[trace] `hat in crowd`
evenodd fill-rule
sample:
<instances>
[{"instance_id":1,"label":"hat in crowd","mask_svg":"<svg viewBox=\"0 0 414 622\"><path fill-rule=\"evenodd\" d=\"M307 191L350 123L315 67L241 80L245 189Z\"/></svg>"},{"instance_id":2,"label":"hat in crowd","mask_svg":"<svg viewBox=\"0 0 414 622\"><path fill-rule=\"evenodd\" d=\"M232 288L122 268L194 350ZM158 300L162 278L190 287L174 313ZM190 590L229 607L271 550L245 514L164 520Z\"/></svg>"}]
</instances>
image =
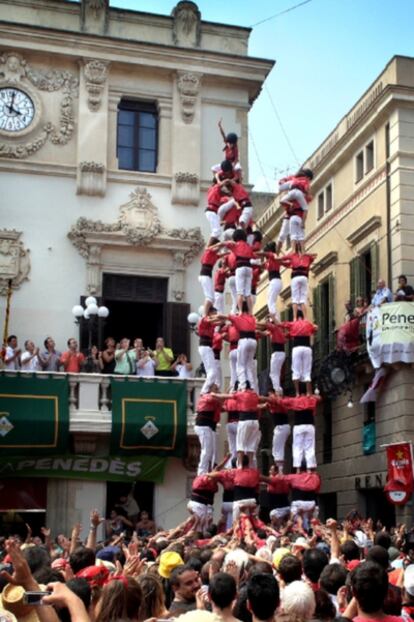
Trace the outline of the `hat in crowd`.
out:
<instances>
[{"instance_id":1,"label":"hat in crowd","mask_svg":"<svg viewBox=\"0 0 414 622\"><path fill-rule=\"evenodd\" d=\"M121 551L120 547L116 546L107 546L99 550L96 554L96 558L99 559L106 561L113 562L116 555L119 555Z\"/></svg>"},{"instance_id":2,"label":"hat in crowd","mask_svg":"<svg viewBox=\"0 0 414 622\"><path fill-rule=\"evenodd\" d=\"M93 565L82 569L76 574L76 578L84 578L88 583L90 587L103 586L107 579L110 573L108 569L104 566Z\"/></svg>"},{"instance_id":3,"label":"hat in crowd","mask_svg":"<svg viewBox=\"0 0 414 622\"><path fill-rule=\"evenodd\" d=\"M64 570L70 565L68 561L68 560L65 559L60 557L61 558L57 558L51 563L51 567L56 570L60 571Z\"/></svg>"},{"instance_id":4,"label":"hat in crowd","mask_svg":"<svg viewBox=\"0 0 414 622\"><path fill-rule=\"evenodd\" d=\"M356 530L354 536L354 542L356 543L359 548L365 548L369 545L369 541L366 535L363 531L359 530Z\"/></svg>"},{"instance_id":5,"label":"hat in crowd","mask_svg":"<svg viewBox=\"0 0 414 622\"><path fill-rule=\"evenodd\" d=\"M330 551L330 546L325 542L318 542L316 545L316 549L323 551L327 556L330 556L331 550Z\"/></svg>"},{"instance_id":6,"label":"hat in crowd","mask_svg":"<svg viewBox=\"0 0 414 622\"><path fill-rule=\"evenodd\" d=\"M404 574L404 587L406 591L410 596L414 596L414 564L411 564L406 567Z\"/></svg>"},{"instance_id":7,"label":"hat in crowd","mask_svg":"<svg viewBox=\"0 0 414 622\"><path fill-rule=\"evenodd\" d=\"M160 575L164 578L169 578L172 571L177 567L184 564L184 561L178 553L174 551L167 551L161 554L160 559L158 571Z\"/></svg>"},{"instance_id":8,"label":"hat in crowd","mask_svg":"<svg viewBox=\"0 0 414 622\"><path fill-rule=\"evenodd\" d=\"M116 570L116 565L112 562L100 559L97 559L96 562L96 566L101 566L106 568L110 573L114 573Z\"/></svg>"},{"instance_id":9,"label":"hat in crowd","mask_svg":"<svg viewBox=\"0 0 414 622\"><path fill-rule=\"evenodd\" d=\"M388 553L390 562L392 562L399 558L400 552L396 547L391 547L388 549Z\"/></svg>"},{"instance_id":10,"label":"hat in crowd","mask_svg":"<svg viewBox=\"0 0 414 622\"><path fill-rule=\"evenodd\" d=\"M0 615L4 616L2 609L6 610L8 614L12 614L12 618L10 615L5 615L7 622L10 617L10 622L14 622L17 618L18 622L40 622L36 611L36 607L23 603L25 590L22 586L16 586L9 583L4 588L0 597ZM45 589L43 585L40 589Z\"/></svg>"},{"instance_id":11,"label":"hat in crowd","mask_svg":"<svg viewBox=\"0 0 414 622\"><path fill-rule=\"evenodd\" d=\"M310 548L308 543L305 537L301 536L297 538L292 544L298 548L307 549L309 549Z\"/></svg>"},{"instance_id":12,"label":"hat in crowd","mask_svg":"<svg viewBox=\"0 0 414 622\"><path fill-rule=\"evenodd\" d=\"M273 556L273 565L274 565L277 570L282 560L285 556L290 554L290 550L289 549L284 547L279 547L281 548L276 549Z\"/></svg>"},{"instance_id":13,"label":"hat in crowd","mask_svg":"<svg viewBox=\"0 0 414 622\"><path fill-rule=\"evenodd\" d=\"M357 559L356 559L349 561L346 565L346 569L351 572L352 571L361 563L361 561Z\"/></svg>"}]
</instances>

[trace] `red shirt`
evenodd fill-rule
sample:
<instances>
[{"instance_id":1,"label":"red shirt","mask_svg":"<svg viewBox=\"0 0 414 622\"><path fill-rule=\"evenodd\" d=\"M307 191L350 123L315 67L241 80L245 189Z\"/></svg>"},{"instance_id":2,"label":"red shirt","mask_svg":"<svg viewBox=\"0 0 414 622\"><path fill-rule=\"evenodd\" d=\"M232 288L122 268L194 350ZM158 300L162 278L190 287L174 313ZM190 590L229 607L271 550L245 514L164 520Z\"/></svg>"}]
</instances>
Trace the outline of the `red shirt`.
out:
<instances>
[{"instance_id":1,"label":"red shirt","mask_svg":"<svg viewBox=\"0 0 414 622\"><path fill-rule=\"evenodd\" d=\"M218 251L211 248L207 247L204 251L201 257L200 261L202 265L207 265L214 266L218 258Z\"/></svg>"},{"instance_id":2,"label":"red shirt","mask_svg":"<svg viewBox=\"0 0 414 622\"><path fill-rule=\"evenodd\" d=\"M216 481L212 478L206 475L198 475L194 480L192 484L192 490L195 491L200 490L204 490L216 493L218 490L218 486Z\"/></svg>"},{"instance_id":3,"label":"red shirt","mask_svg":"<svg viewBox=\"0 0 414 622\"><path fill-rule=\"evenodd\" d=\"M63 352L60 358L61 363L64 367L65 372L75 373L79 373L81 366L85 359L85 357L82 353L78 352L73 352L69 350L64 352Z\"/></svg>"},{"instance_id":4,"label":"red shirt","mask_svg":"<svg viewBox=\"0 0 414 622\"><path fill-rule=\"evenodd\" d=\"M231 241L226 242L225 245L232 250L233 254L238 258L249 259L254 258L254 253L252 248L246 241L242 240L237 242Z\"/></svg>"},{"instance_id":5,"label":"red shirt","mask_svg":"<svg viewBox=\"0 0 414 622\"><path fill-rule=\"evenodd\" d=\"M265 265L265 269L269 272L280 272L280 269L282 265L284 265L282 260L277 257L274 253L270 252L266 252L265 254L266 260Z\"/></svg>"},{"instance_id":6,"label":"red shirt","mask_svg":"<svg viewBox=\"0 0 414 622\"><path fill-rule=\"evenodd\" d=\"M229 315L228 318L230 321L236 328L240 332L256 332L256 319L254 316L247 313L243 313L240 315Z\"/></svg>"},{"instance_id":7,"label":"red shirt","mask_svg":"<svg viewBox=\"0 0 414 622\"><path fill-rule=\"evenodd\" d=\"M238 220L239 215L239 211L237 207L233 205L226 213L223 218L224 222L228 225L235 225Z\"/></svg>"},{"instance_id":8,"label":"red shirt","mask_svg":"<svg viewBox=\"0 0 414 622\"><path fill-rule=\"evenodd\" d=\"M322 400L315 396L310 396L302 395L298 397L287 397L281 398L281 402L287 409L296 411L311 410L315 416L317 404Z\"/></svg>"},{"instance_id":9,"label":"red shirt","mask_svg":"<svg viewBox=\"0 0 414 622\"><path fill-rule=\"evenodd\" d=\"M221 351L223 346L223 335L217 331L213 333L213 350L217 351Z\"/></svg>"},{"instance_id":10,"label":"red shirt","mask_svg":"<svg viewBox=\"0 0 414 622\"><path fill-rule=\"evenodd\" d=\"M318 473L309 473L306 472L302 473L292 474L285 476L288 478L292 488L295 489L310 492L314 492L318 493L320 489L321 483L321 479Z\"/></svg>"},{"instance_id":11,"label":"red shirt","mask_svg":"<svg viewBox=\"0 0 414 622\"><path fill-rule=\"evenodd\" d=\"M214 288L216 292L224 292L226 277L227 279L227 274L226 269L222 267L217 269L214 275Z\"/></svg>"},{"instance_id":12,"label":"red shirt","mask_svg":"<svg viewBox=\"0 0 414 622\"><path fill-rule=\"evenodd\" d=\"M299 319L292 322L286 322L285 325L289 331L289 337L297 337L301 336L308 337L316 333L317 329L315 327L313 323L308 320L304 319Z\"/></svg>"},{"instance_id":13,"label":"red shirt","mask_svg":"<svg viewBox=\"0 0 414 622\"><path fill-rule=\"evenodd\" d=\"M270 413L277 413L284 414L288 413L289 408L284 404L283 400L286 399L290 399L288 398L281 398L275 395L273 395L268 398L268 406Z\"/></svg>"},{"instance_id":14,"label":"red shirt","mask_svg":"<svg viewBox=\"0 0 414 622\"><path fill-rule=\"evenodd\" d=\"M300 270L307 274L312 263L313 263L314 259L311 255L305 254L301 255L294 253L288 255L284 257L285 265L289 266L293 271Z\"/></svg>"},{"instance_id":15,"label":"red shirt","mask_svg":"<svg viewBox=\"0 0 414 622\"><path fill-rule=\"evenodd\" d=\"M304 176L296 176L292 175L281 179L278 184L289 182L291 182L292 186L300 190L305 194L309 192L310 186L310 181L308 177Z\"/></svg>"},{"instance_id":16,"label":"red shirt","mask_svg":"<svg viewBox=\"0 0 414 622\"><path fill-rule=\"evenodd\" d=\"M215 396L210 393L206 393L199 396L196 408L197 412L210 412L219 408L221 412L221 403Z\"/></svg>"},{"instance_id":17,"label":"red shirt","mask_svg":"<svg viewBox=\"0 0 414 622\"><path fill-rule=\"evenodd\" d=\"M236 267L236 257L234 253L230 253L223 258L223 261L228 268L232 271L234 272L234 271Z\"/></svg>"},{"instance_id":18,"label":"red shirt","mask_svg":"<svg viewBox=\"0 0 414 622\"><path fill-rule=\"evenodd\" d=\"M287 475L279 475L277 476L270 476L270 481L267 486L267 492L271 494L289 494L290 490L290 482Z\"/></svg>"},{"instance_id":19,"label":"red shirt","mask_svg":"<svg viewBox=\"0 0 414 622\"><path fill-rule=\"evenodd\" d=\"M199 322L197 330L198 332L199 337L207 337L211 339L213 339L214 335L214 324L208 321L206 317L202 317Z\"/></svg>"},{"instance_id":20,"label":"red shirt","mask_svg":"<svg viewBox=\"0 0 414 622\"><path fill-rule=\"evenodd\" d=\"M252 468L240 468L236 469L235 468L234 485L236 486L252 488L258 489L260 481L260 474L258 469Z\"/></svg>"},{"instance_id":21,"label":"red shirt","mask_svg":"<svg viewBox=\"0 0 414 622\"><path fill-rule=\"evenodd\" d=\"M207 193L208 210L212 211L217 212L219 206L220 206L223 196L221 192L221 186L216 184L210 187Z\"/></svg>"},{"instance_id":22,"label":"red shirt","mask_svg":"<svg viewBox=\"0 0 414 622\"><path fill-rule=\"evenodd\" d=\"M226 143L224 149L223 148L224 154L224 159L225 159L233 163L237 163L239 159L239 155L238 148L237 144L230 144Z\"/></svg>"},{"instance_id":23,"label":"red shirt","mask_svg":"<svg viewBox=\"0 0 414 622\"><path fill-rule=\"evenodd\" d=\"M259 402L259 398L255 391L251 390L242 390L244 391L239 391L234 394L237 402L237 410L240 412L256 412L258 408Z\"/></svg>"},{"instance_id":24,"label":"red shirt","mask_svg":"<svg viewBox=\"0 0 414 622\"><path fill-rule=\"evenodd\" d=\"M230 326L229 325L224 333L224 339L230 343L230 351L236 349L237 349L237 345L240 337L240 335L239 331L235 326L231 325Z\"/></svg>"},{"instance_id":25,"label":"red shirt","mask_svg":"<svg viewBox=\"0 0 414 622\"><path fill-rule=\"evenodd\" d=\"M258 283L260 279L261 271L261 267L259 266L253 266L252 275L252 284L251 286L253 291L255 292Z\"/></svg>"},{"instance_id":26,"label":"red shirt","mask_svg":"<svg viewBox=\"0 0 414 622\"><path fill-rule=\"evenodd\" d=\"M285 323L278 323L268 322L266 325L266 329L270 332L271 342L272 343L285 344L287 340L286 338L286 334L284 330Z\"/></svg>"},{"instance_id":27,"label":"red shirt","mask_svg":"<svg viewBox=\"0 0 414 622\"><path fill-rule=\"evenodd\" d=\"M222 485L225 490L233 490L235 483L235 476L237 469L225 469L218 472L215 479Z\"/></svg>"}]
</instances>

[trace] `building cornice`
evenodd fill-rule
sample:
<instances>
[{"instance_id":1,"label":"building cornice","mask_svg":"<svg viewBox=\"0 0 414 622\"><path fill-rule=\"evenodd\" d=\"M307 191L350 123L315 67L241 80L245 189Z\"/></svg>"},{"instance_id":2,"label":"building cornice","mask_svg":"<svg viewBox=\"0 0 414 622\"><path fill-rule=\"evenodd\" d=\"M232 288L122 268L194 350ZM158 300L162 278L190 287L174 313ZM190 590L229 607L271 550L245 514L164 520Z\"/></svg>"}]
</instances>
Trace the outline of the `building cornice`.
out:
<instances>
[{"instance_id":1,"label":"building cornice","mask_svg":"<svg viewBox=\"0 0 414 622\"><path fill-rule=\"evenodd\" d=\"M370 233L381 226L382 218L377 215L372 217L364 223L353 232L349 235L347 237L348 242L353 246L357 245L360 241L367 237Z\"/></svg>"}]
</instances>

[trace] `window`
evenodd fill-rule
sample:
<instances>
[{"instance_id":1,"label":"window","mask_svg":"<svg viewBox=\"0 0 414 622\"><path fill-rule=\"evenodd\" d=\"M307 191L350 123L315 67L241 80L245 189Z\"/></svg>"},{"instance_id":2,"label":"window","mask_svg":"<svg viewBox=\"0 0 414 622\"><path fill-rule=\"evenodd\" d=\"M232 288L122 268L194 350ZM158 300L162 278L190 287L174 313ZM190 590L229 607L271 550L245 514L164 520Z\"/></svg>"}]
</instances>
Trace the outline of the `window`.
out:
<instances>
[{"instance_id":1,"label":"window","mask_svg":"<svg viewBox=\"0 0 414 622\"><path fill-rule=\"evenodd\" d=\"M148 172L156 173L157 161L158 121L158 114L155 104L122 99L118 106L117 143L117 153L119 169Z\"/></svg>"},{"instance_id":2,"label":"window","mask_svg":"<svg viewBox=\"0 0 414 622\"><path fill-rule=\"evenodd\" d=\"M324 214L328 212L332 208L333 204L333 186L331 181L330 183L326 185L324 189L317 195L317 216L318 220L322 218Z\"/></svg>"},{"instance_id":3,"label":"window","mask_svg":"<svg viewBox=\"0 0 414 622\"><path fill-rule=\"evenodd\" d=\"M335 290L335 280L332 274L313 289L313 315L314 321L318 326L318 330L315 336L314 347L314 354L315 362L319 362L327 355L328 355L335 346L335 337L334 333L335 325L335 310L334 306Z\"/></svg>"},{"instance_id":4,"label":"window","mask_svg":"<svg viewBox=\"0 0 414 622\"><path fill-rule=\"evenodd\" d=\"M355 179L356 183L362 180L364 176L368 174L374 167L374 140L372 140L356 155L355 162Z\"/></svg>"},{"instance_id":5,"label":"window","mask_svg":"<svg viewBox=\"0 0 414 622\"><path fill-rule=\"evenodd\" d=\"M378 242L372 242L367 249L354 258L350 263L350 281L351 289L350 294L351 304L355 304L356 298L361 297L367 298L369 304L372 294L376 289L379 276L378 271L379 262L378 253Z\"/></svg>"}]
</instances>

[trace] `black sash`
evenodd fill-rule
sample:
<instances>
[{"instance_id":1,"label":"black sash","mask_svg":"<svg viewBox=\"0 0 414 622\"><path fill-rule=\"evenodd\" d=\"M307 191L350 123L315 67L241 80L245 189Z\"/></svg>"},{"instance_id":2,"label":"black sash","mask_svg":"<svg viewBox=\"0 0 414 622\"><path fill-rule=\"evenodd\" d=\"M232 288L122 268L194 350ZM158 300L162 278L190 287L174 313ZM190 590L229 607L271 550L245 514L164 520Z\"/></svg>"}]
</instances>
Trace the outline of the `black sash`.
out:
<instances>
[{"instance_id":1,"label":"black sash","mask_svg":"<svg viewBox=\"0 0 414 622\"><path fill-rule=\"evenodd\" d=\"M294 425L314 425L314 420L313 411L309 409L305 410L297 411L294 411Z\"/></svg>"},{"instance_id":2,"label":"black sash","mask_svg":"<svg viewBox=\"0 0 414 622\"><path fill-rule=\"evenodd\" d=\"M315 501L316 503L317 496L315 492L311 491L307 491L296 489L292 489L291 500L294 501Z\"/></svg>"},{"instance_id":3,"label":"black sash","mask_svg":"<svg viewBox=\"0 0 414 622\"><path fill-rule=\"evenodd\" d=\"M310 347L310 337L308 336L295 336L293 339L293 347L298 346L305 346Z\"/></svg>"},{"instance_id":4,"label":"black sash","mask_svg":"<svg viewBox=\"0 0 414 622\"><path fill-rule=\"evenodd\" d=\"M257 499L257 495L256 488L252 487L240 486L235 486L234 491L234 501L237 501L245 499L250 499L254 498Z\"/></svg>"}]
</instances>

